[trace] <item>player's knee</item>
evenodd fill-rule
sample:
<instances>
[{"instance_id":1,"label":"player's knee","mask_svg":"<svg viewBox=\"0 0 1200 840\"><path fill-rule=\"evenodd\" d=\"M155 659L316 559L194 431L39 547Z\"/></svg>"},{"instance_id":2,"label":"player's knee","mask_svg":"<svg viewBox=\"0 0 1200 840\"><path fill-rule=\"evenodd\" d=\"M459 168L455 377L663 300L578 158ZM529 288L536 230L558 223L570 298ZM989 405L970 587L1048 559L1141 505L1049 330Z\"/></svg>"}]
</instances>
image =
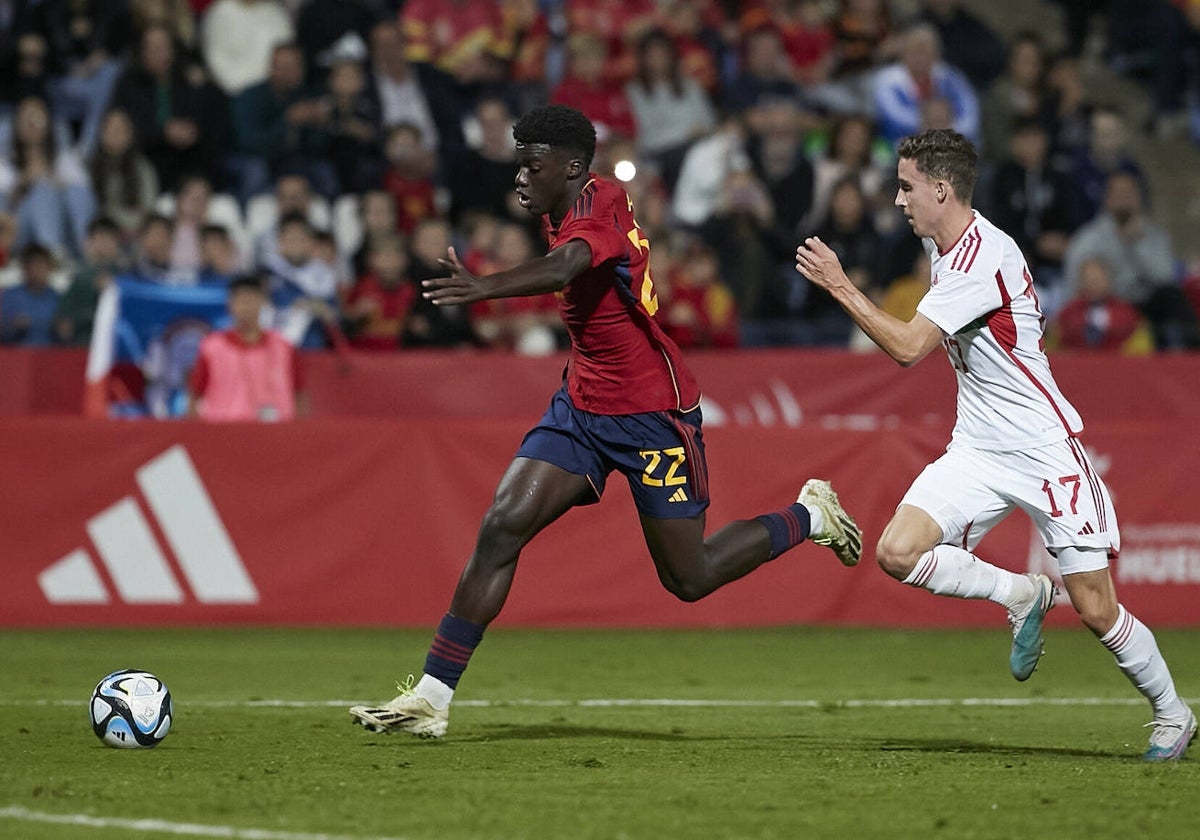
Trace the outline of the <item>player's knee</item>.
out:
<instances>
[{"instance_id":1,"label":"player's knee","mask_svg":"<svg viewBox=\"0 0 1200 840\"><path fill-rule=\"evenodd\" d=\"M688 603L693 603L702 599L712 591L711 587L692 581L671 580L673 581L662 581L665 588L674 596L681 601Z\"/></svg>"},{"instance_id":2,"label":"player's knee","mask_svg":"<svg viewBox=\"0 0 1200 840\"><path fill-rule=\"evenodd\" d=\"M1116 601L1101 597L1085 597L1079 599L1078 603L1072 602L1081 622L1097 636L1103 636L1116 624L1118 613L1118 606Z\"/></svg>"},{"instance_id":3,"label":"player's knee","mask_svg":"<svg viewBox=\"0 0 1200 840\"><path fill-rule=\"evenodd\" d=\"M898 580L903 580L909 576L916 564L921 552L917 550L906 541L898 539L885 532L878 542L876 548L876 559L879 566L888 574Z\"/></svg>"},{"instance_id":4,"label":"player's knee","mask_svg":"<svg viewBox=\"0 0 1200 840\"><path fill-rule=\"evenodd\" d=\"M485 514L480 527L479 538L480 543L494 548L508 550L518 550L529 539L525 535L529 532L528 517L519 506L498 498Z\"/></svg>"}]
</instances>

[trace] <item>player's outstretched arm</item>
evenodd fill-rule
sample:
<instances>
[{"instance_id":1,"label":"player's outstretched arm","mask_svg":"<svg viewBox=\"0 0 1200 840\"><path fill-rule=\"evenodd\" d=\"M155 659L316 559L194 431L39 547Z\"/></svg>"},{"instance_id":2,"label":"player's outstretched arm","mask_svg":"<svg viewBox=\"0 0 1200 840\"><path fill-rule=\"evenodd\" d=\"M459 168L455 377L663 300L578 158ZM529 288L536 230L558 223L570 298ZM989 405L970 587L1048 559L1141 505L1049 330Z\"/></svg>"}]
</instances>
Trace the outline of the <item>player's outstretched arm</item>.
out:
<instances>
[{"instance_id":1,"label":"player's outstretched arm","mask_svg":"<svg viewBox=\"0 0 1200 840\"><path fill-rule=\"evenodd\" d=\"M573 239L543 256L510 269L481 277L474 275L463 266L452 246L448 251L447 258L439 260L439 264L449 272L448 276L423 281L423 297L438 305L468 304L487 299L527 296L560 291L575 277L591 266L591 249L584 240Z\"/></svg>"},{"instance_id":2,"label":"player's outstretched arm","mask_svg":"<svg viewBox=\"0 0 1200 840\"><path fill-rule=\"evenodd\" d=\"M917 313L911 321L905 322L878 308L872 300L851 282L832 249L816 237L809 237L796 250L796 269L816 285L827 290L861 329L883 350L901 365L907 367L916 363L941 343L943 336L942 330L922 314Z\"/></svg>"}]
</instances>

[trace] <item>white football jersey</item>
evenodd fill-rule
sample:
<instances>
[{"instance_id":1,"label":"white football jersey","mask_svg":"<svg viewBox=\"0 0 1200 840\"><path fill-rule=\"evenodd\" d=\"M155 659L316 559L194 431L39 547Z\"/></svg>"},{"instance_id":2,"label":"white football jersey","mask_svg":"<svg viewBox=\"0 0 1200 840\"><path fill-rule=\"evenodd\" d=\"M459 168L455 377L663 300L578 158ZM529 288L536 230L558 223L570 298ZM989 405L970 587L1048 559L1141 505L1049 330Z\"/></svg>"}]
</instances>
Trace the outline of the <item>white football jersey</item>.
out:
<instances>
[{"instance_id":1,"label":"white football jersey","mask_svg":"<svg viewBox=\"0 0 1200 840\"><path fill-rule=\"evenodd\" d=\"M931 259L931 286L916 309L943 330L945 347L958 381L957 416L952 441L992 451L1010 451L1054 443L1082 431L1082 420L1072 405L1065 399L1054 380L1044 350L1044 320L1025 260L1014 240L977 212L959 240L942 255L928 238L924 242Z\"/></svg>"}]
</instances>

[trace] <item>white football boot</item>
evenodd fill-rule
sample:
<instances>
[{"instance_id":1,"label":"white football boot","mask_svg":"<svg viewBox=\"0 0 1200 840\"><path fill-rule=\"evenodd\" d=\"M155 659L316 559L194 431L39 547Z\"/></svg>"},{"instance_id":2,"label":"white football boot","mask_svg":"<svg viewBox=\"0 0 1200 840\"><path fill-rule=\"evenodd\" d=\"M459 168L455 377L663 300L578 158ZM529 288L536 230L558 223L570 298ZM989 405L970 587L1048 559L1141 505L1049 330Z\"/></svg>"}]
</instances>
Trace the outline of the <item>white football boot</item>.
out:
<instances>
[{"instance_id":1,"label":"white football boot","mask_svg":"<svg viewBox=\"0 0 1200 840\"><path fill-rule=\"evenodd\" d=\"M414 690L414 679L411 674L405 683L396 685L401 693L384 705L377 707L361 705L351 707L349 711L353 722L373 732L380 733L407 732L422 738L441 738L447 730L449 709L436 709L424 698L417 695Z\"/></svg>"},{"instance_id":2,"label":"white football boot","mask_svg":"<svg viewBox=\"0 0 1200 840\"><path fill-rule=\"evenodd\" d=\"M842 564L849 567L854 566L859 562L862 548L862 533L852 517L842 508L837 495L828 481L817 479L811 479L806 482L797 498L797 502L820 511L823 521L821 530L810 533L808 539L816 544L830 547Z\"/></svg>"}]
</instances>

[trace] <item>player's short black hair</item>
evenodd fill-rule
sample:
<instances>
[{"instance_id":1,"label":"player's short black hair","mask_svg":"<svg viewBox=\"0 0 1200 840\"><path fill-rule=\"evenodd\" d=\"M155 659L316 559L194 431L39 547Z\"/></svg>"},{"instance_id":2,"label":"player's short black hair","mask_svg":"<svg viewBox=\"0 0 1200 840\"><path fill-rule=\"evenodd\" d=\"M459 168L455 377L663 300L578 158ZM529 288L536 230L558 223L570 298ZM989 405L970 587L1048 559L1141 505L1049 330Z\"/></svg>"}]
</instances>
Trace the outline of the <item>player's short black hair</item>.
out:
<instances>
[{"instance_id":1,"label":"player's short black hair","mask_svg":"<svg viewBox=\"0 0 1200 840\"><path fill-rule=\"evenodd\" d=\"M590 166L595 153L596 141L596 131L594 125L582 112L565 105L554 104L533 109L520 118L513 128L513 136L517 143L527 145L540 144L578 154L584 162L585 168Z\"/></svg>"},{"instance_id":2,"label":"player's short black hair","mask_svg":"<svg viewBox=\"0 0 1200 840\"><path fill-rule=\"evenodd\" d=\"M930 129L916 135L904 138L898 145L897 153L900 158L913 160L918 171L932 179L942 179L950 184L960 202L970 204L977 177L978 154L970 140L952 129Z\"/></svg>"}]
</instances>

